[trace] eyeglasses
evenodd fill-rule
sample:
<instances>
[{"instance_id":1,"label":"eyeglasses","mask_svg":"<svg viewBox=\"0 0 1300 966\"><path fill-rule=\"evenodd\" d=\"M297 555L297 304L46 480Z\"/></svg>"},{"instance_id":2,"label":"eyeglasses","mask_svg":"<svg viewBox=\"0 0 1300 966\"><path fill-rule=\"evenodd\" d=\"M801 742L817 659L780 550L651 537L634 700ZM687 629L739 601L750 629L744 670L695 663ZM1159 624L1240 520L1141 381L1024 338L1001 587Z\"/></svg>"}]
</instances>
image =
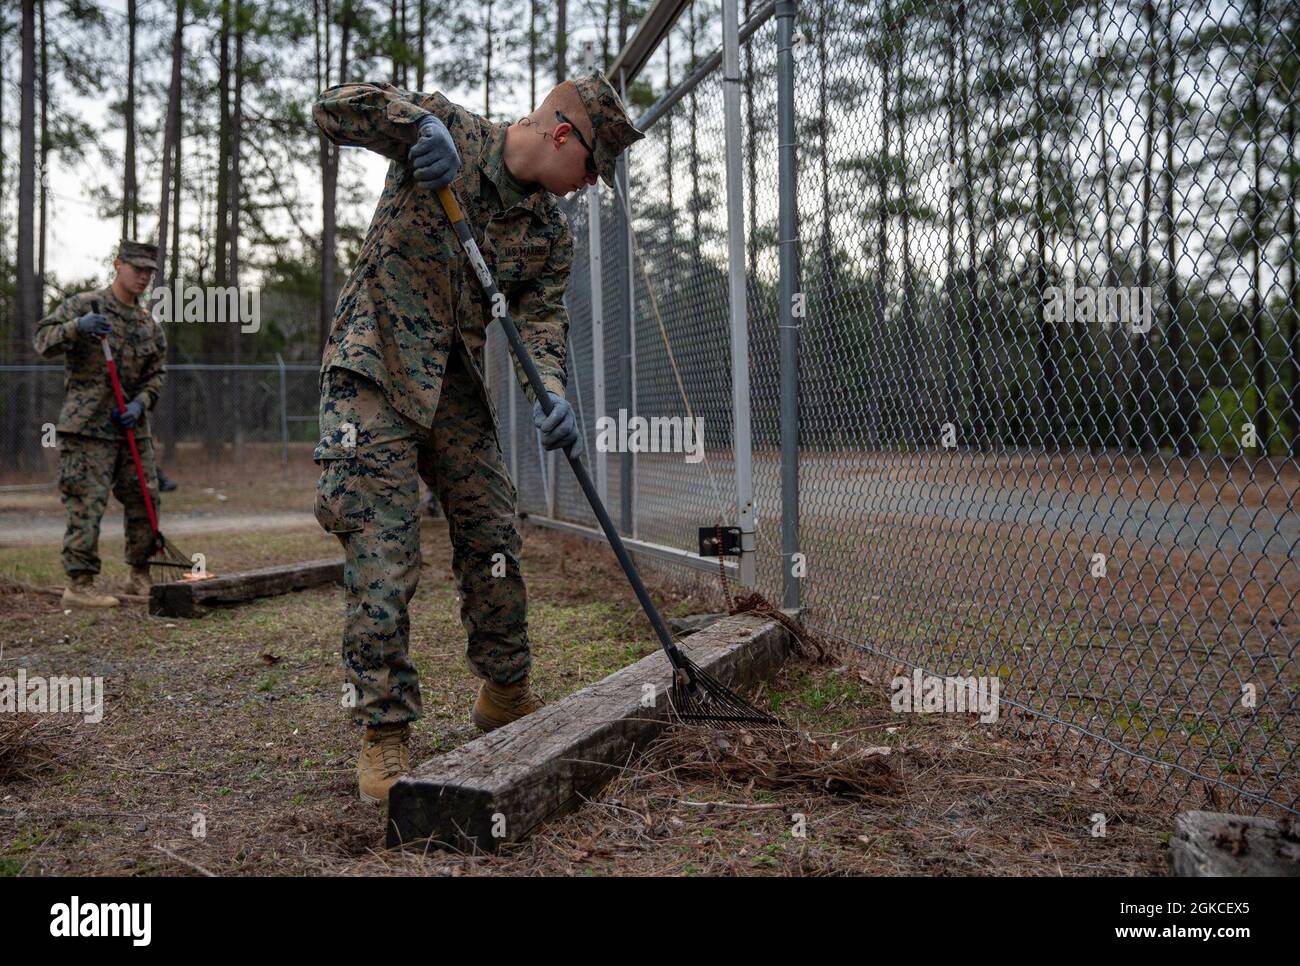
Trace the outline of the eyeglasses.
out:
<instances>
[{"instance_id":1,"label":"eyeglasses","mask_svg":"<svg viewBox=\"0 0 1300 966\"><path fill-rule=\"evenodd\" d=\"M589 176L596 177L598 173L594 159L594 152L577 126L574 122L561 112L556 110L556 117L563 123L567 123L572 127L572 132L577 138L579 142L585 149L588 155L585 160L587 173Z\"/></svg>"}]
</instances>

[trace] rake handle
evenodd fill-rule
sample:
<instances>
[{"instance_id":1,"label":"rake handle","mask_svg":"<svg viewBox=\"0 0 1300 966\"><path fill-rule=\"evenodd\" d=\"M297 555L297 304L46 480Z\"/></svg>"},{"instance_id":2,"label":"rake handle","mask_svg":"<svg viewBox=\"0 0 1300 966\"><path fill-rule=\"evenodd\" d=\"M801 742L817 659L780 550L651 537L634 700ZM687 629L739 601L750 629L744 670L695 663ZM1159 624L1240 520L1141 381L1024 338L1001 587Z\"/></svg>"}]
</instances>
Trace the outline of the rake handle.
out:
<instances>
[{"instance_id":1,"label":"rake handle","mask_svg":"<svg viewBox=\"0 0 1300 966\"><path fill-rule=\"evenodd\" d=\"M566 448L565 456L600 525L674 669L690 675L684 658L652 600L637 570L584 465L570 450ZM435 190L451 225L492 305L504 304L504 300L498 300L500 292L475 240L462 210L451 187L444 187ZM514 354L525 374L544 413L549 416L553 406L540 374L508 310L504 308L498 319Z\"/></svg>"},{"instance_id":2,"label":"rake handle","mask_svg":"<svg viewBox=\"0 0 1300 966\"><path fill-rule=\"evenodd\" d=\"M128 427L124 430L152 530L157 543L161 542L156 511L148 488L133 429ZM116 365L107 336L102 336L101 345L119 412L125 412L126 405ZM98 315L99 306L97 301L92 301L92 310Z\"/></svg>"}]
</instances>

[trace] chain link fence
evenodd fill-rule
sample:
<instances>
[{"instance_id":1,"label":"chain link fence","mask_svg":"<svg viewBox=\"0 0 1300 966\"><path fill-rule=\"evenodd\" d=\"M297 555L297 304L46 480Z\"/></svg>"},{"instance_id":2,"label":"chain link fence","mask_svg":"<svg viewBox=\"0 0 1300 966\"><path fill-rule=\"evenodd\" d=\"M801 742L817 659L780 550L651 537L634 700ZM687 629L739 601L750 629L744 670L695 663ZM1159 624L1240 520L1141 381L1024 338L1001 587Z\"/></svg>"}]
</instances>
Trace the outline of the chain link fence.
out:
<instances>
[{"instance_id":1,"label":"chain link fence","mask_svg":"<svg viewBox=\"0 0 1300 966\"><path fill-rule=\"evenodd\" d=\"M257 444L261 454L268 444L279 449L281 466L288 470L291 448L298 457L296 444L316 444L319 365L278 361L269 363L235 364L169 363L162 396L150 417L153 432L165 460L171 457L180 443L201 443L209 458L242 463L245 445ZM0 479L13 486L36 481L51 484L58 470L53 430L64 398L64 366L58 363L0 364L0 429L10 444L10 460L0 474Z\"/></svg>"},{"instance_id":2,"label":"chain link fence","mask_svg":"<svg viewBox=\"0 0 1300 966\"><path fill-rule=\"evenodd\" d=\"M571 287L568 380L593 477L642 564L678 575L717 575L717 558L698 556L700 527L739 528L745 552L725 565L776 602L800 606L811 628L905 670L998 677L1004 714L1106 770L1109 780L1164 789L1172 800L1235 810L1297 812L1297 619L1300 455L1300 245L1295 192L1300 5L1247 0L1011 0L830 0L742 5L734 81L727 81L719 4L688 1L626 78L629 99L649 106L618 191L590 189L565 203L577 247ZM253 365L174 363L153 426L163 447L201 441L216 458L239 460L242 445L314 443L318 366L268 361ZM534 520L591 534L595 522L563 462L542 453L499 332L490 329L486 366L521 510ZM40 446L40 425L57 421L63 370L9 352L0 368L0 432L11 444L4 482L53 479L53 451ZM781 139L782 13L791 12L792 139ZM781 231L781 149L794 144L793 233ZM728 84L740 91L728 166ZM782 298L782 247L796 255Z\"/></svg>"},{"instance_id":3,"label":"chain link fence","mask_svg":"<svg viewBox=\"0 0 1300 966\"><path fill-rule=\"evenodd\" d=\"M718 6L690 2L656 42L634 85L653 91L623 193L590 189L568 205L578 249L571 292L569 384L594 474L642 561L681 573L718 566L697 554L697 529L719 523L752 531L752 582L775 602L795 595L811 627L911 671L998 677L1004 714L1104 769L1109 780L1163 789L1172 801L1249 811L1297 811L1297 481L1300 477L1300 337L1297 326L1296 79L1300 74L1300 6L1249 0L832 2L798 3L793 32L796 254L792 307L780 300L779 35L783 4L745 5L739 39L741 209L728 206L725 72ZM591 517L566 474L540 455L523 393L511 389L503 339L491 340L488 363L523 510L549 524L589 529ZM598 416L617 416L703 418L705 459L598 447ZM797 326L797 491L781 485L781 324ZM738 440L732 357L738 331L746 338L748 440ZM795 520L804 573L791 575L782 517ZM728 284L742 275L746 314L738 330ZM728 215L743 216L743 248L728 250Z\"/></svg>"}]
</instances>

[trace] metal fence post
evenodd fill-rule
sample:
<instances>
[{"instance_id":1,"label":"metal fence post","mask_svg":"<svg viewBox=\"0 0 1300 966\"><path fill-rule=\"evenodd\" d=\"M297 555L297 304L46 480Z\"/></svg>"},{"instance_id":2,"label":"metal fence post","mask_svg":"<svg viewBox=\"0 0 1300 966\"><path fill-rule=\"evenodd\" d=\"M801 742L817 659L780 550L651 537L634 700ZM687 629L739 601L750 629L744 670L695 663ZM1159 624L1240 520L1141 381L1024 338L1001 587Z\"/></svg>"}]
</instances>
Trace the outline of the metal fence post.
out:
<instances>
[{"instance_id":1,"label":"metal fence post","mask_svg":"<svg viewBox=\"0 0 1300 966\"><path fill-rule=\"evenodd\" d=\"M281 442L282 452L282 477L287 480L288 476L288 426L287 403L287 386L285 365L281 355L277 353L276 358L278 370Z\"/></svg>"},{"instance_id":2,"label":"metal fence post","mask_svg":"<svg viewBox=\"0 0 1300 966\"><path fill-rule=\"evenodd\" d=\"M600 180L587 190L588 253L592 338L592 386L595 426L599 426L606 413L605 384L605 356L603 322L603 303L600 213ZM593 449L589 455L598 492L604 502L608 505L608 472L607 453L596 451L593 440Z\"/></svg>"},{"instance_id":3,"label":"metal fence post","mask_svg":"<svg viewBox=\"0 0 1300 966\"><path fill-rule=\"evenodd\" d=\"M617 160L616 182L620 186L618 195L622 203L615 206L623 218L623 231L619 240L622 250L622 267L625 277L620 289L620 323L623 327L625 339L621 361L622 396L621 403L629 419L635 414L635 326L632 319L633 297L633 253L630 196L630 175L626 151ZM621 517L620 526L623 533L635 536L634 498L635 476L635 454L625 450L621 455ZM620 74L621 95L626 98L624 75Z\"/></svg>"},{"instance_id":4,"label":"metal fence post","mask_svg":"<svg viewBox=\"0 0 1300 966\"><path fill-rule=\"evenodd\" d=\"M795 322L794 299L799 283L794 91L793 31L796 12L796 0L776 0L778 121L778 219L779 285L780 408L782 532L783 608L798 609L801 602L801 581L795 574L795 554L799 552L799 431L798 386L799 328Z\"/></svg>"},{"instance_id":5,"label":"metal fence post","mask_svg":"<svg viewBox=\"0 0 1300 966\"><path fill-rule=\"evenodd\" d=\"M752 460L749 388L749 352L746 285L744 206L742 165L743 135L741 128L741 79L739 67L739 33L738 0L723 0L723 80L728 238L728 268L733 406L733 449L736 477L736 494L741 542L738 578L745 587L755 584L755 553L756 541L753 506Z\"/></svg>"}]
</instances>

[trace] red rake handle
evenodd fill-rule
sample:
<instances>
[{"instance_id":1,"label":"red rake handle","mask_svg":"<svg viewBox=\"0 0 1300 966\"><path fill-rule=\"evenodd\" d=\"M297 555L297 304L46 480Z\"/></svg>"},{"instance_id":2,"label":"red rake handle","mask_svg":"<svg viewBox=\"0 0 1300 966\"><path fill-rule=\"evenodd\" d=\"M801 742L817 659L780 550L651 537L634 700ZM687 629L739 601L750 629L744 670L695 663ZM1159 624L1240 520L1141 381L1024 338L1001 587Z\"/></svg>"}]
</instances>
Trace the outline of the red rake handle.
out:
<instances>
[{"instance_id":1,"label":"red rake handle","mask_svg":"<svg viewBox=\"0 0 1300 966\"><path fill-rule=\"evenodd\" d=\"M126 428L125 433L149 519L156 541L161 542L156 512L147 484L132 427ZM116 365L107 336L101 338L101 344L112 386L116 399L119 412L125 412L126 405ZM92 303L92 311L99 312L97 301Z\"/></svg>"}]
</instances>

